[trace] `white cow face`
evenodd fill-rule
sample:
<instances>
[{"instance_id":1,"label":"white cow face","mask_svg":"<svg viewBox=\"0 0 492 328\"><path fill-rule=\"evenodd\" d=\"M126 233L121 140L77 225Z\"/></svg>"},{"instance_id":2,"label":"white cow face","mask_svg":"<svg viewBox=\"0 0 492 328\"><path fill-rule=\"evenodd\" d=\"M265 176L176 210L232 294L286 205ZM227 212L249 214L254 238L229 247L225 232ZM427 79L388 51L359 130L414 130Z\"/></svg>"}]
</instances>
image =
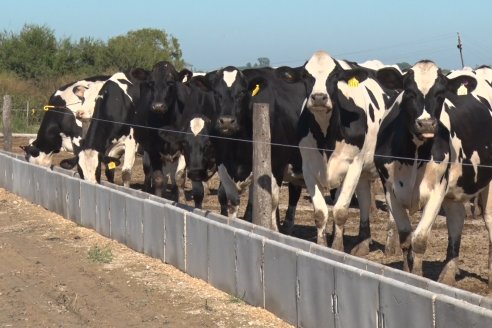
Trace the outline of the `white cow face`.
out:
<instances>
[{"instance_id":1,"label":"white cow face","mask_svg":"<svg viewBox=\"0 0 492 328\"><path fill-rule=\"evenodd\" d=\"M449 79L443 75L438 67L434 62L427 60L423 60L418 62L410 69L406 73L402 74L393 69L385 68L378 71L377 75L380 82L387 88L402 90L402 94L400 107L406 116L406 121L409 132L420 142L434 137L437 132L438 125L444 102L448 92L455 94L460 86L466 87L470 93L476 86L476 81L473 77L465 76Z\"/></svg>"},{"instance_id":2,"label":"white cow face","mask_svg":"<svg viewBox=\"0 0 492 328\"><path fill-rule=\"evenodd\" d=\"M89 182L93 183L97 183L100 179L100 168L101 164L98 151L91 149L80 151L78 161L79 171L83 179Z\"/></svg>"},{"instance_id":3,"label":"white cow face","mask_svg":"<svg viewBox=\"0 0 492 328\"><path fill-rule=\"evenodd\" d=\"M312 113L323 113L330 112L333 108L333 101L330 95L330 91L334 89L336 85L336 80L331 78L337 67L336 61L327 53L323 51L317 51L313 55L304 66L307 74L307 89L308 97L306 106Z\"/></svg>"}]
</instances>

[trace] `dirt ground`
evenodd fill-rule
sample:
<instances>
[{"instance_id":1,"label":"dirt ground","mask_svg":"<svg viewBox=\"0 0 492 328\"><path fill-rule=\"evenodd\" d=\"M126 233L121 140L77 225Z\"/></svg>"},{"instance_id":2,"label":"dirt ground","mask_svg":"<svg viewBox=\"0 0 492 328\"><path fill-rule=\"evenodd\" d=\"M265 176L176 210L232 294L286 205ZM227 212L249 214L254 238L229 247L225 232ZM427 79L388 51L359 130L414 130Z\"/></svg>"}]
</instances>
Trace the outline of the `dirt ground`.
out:
<instances>
[{"instance_id":1,"label":"dirt ground","mask_svg":"<svg viewBox=\"0 0 492 328\"><path fill-rule=\"evenodd\" d=\"M288 326L269 313L246 305L234 298L217 291L201 281L194 279L171 267L132 251L121 245L98 235L94 232L78 226L0 189L0 312L0 322L4 326L12 325L41 326L162 326L167 324L172 327L243 327ZM488 247L487 232L482 218L474 219L466 218L461 246L461 271L455 287L483 295L492 296L487 287L487 265ZM445 219L438 218L431 232L424 262L424 276L436 280L442 267L447 245L447 233ZM387 215L383 203L379 202L378 214L370 220L373 239L368 259L397 268L402 268L401 254L389 257L383 254ZM294 235L314 242L316 234L312 217L312 207L307 194L304 190L298 206ZM95 245L110 245L115 258L110 264L92 263L87 258L88 250ZM352 207L346 227L346 250L350 251L358 231L358 209ZM204 209L219 211L216 193L219 181L215 176L210 183L211 194L205 198ZM141 161L138 157L132 176L132 187L141 188L143 177ZM282 186L280 203L282 217L287 207L287 188ZM26 139L16 138L13 150L21 152L17 145L27 143ZM187 203L191 206L190 187L187 183ZM55 164L62 158L70 155L60 154L55 157ZM240 216L244 211L246 199L242 198ZM116 183L121 184L121 178L117 172ZM417 223L418 215L414 216L413 225ZM383 200L382 195L378 194L376 199Z\"/></svg>"},{"instance_id":2,"label":"dirt ground","mask_svg":"<svg viewBox=\"0 0 492 328\"><path fill-rule=\"evenodd\" d=\"M266 311L249 305L239 299L219 291L201 280L195 279L173 267L134 251L119 243L101 236L94 231L80 226L0 188L0 327L232 327L292 327ZM110 250L112 257L110 264L100 262L104 257L90 256L97 250Z\"/></svg>"}]
</instances>

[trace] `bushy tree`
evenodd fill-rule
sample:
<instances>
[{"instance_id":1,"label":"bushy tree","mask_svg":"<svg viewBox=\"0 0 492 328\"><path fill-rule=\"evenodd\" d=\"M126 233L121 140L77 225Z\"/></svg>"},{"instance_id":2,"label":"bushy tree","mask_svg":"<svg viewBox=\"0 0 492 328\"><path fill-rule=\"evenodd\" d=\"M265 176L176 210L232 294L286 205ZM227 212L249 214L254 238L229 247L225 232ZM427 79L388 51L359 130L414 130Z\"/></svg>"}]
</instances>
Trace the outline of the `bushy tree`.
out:
<instances>
[{"instance_id":1,"label":"bushy tree","mask_svg":"<svg viewBox=\"0 0 492 328\"><path fill-rule=\"evenodd\" d=\"M27 24L23 28L18 35L11 32L3 32L0 38L0 67L4 70L12 72L25 79L35 79L41 76L49 75L53 74L54 60L57 53L57 42L53 31L47 27Z\"/></svg>"},{"instance_id":2,"label":"bushy tree","mask_svg":"<svg viewBox=\"0 0 492 328\"><path fill-rule=\"evenodd\" d=\"M182 58L182 52L180 48L179 41L175 38L169 35L163 30L146 28L135 31L131 31L123 36L119 36L109 39L108 44L108 49L109 59L112 65L116 67L120 70L125 70L134 67L140 67L150 69L156 62L164 60L170 61L178 70L184 67L184 61Z\"/></svg>"}]
</instances>

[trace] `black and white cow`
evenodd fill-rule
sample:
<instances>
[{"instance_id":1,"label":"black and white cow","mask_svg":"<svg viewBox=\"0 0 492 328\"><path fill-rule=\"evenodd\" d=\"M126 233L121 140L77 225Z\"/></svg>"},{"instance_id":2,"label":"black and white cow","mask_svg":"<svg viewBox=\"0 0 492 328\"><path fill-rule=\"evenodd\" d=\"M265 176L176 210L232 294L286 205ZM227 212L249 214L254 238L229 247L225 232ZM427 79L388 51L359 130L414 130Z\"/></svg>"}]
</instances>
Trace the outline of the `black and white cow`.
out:
<instances>
[{"instance_id":1,"label":"black and white cow","mask_svg":"<svg viewBox=\"0 0 492 328\"><path fill-rule=\"evenodd\" d=\"M391 69L380 69L377 75L382 84L389 88L402 90L382 124L378 138L375 162L385 190L386 200L399 232L400 245L403 251L404 269L422 276L422 264L429 232L442 205L447 218L448 234L447 263L438 280L453 283L457 271L460 242L465 215L463 203L473 197L479 195L482 201L485 221L492 242L492 194L489 189L492 176L492 133L490 129L492 118L487 107L472 94L477 85L476 79L471 76L458 76L451 79L443 75L437 65L433 61L424 60L417 63L404 74ZM413 213L422 208L421 219L413 232L408 213ZM489 252L489 286L492 285L491 268L492 259ZM457 92L461 88L465 88L466 92Z\"/></svg>"},{"instance_id":2,"label":"black and white cow","mask_svg":"<svg viewBox=\"0 0 492 328\"><path fill-rule=\"evenodd\" d=\"M213 94L204 86L200 80L193 78L185 84L177 83L177 91L178 102L183 105L180 111L181 115L174 121L172 125L163 127L159 133L160 137L168 143L178 145L181 153L185 158L187 177L192 181L192 189L193 199L197 208L201 208L204 195L204 186L217 170L215 158L215 152L213 144L210 138L213 130L213 126L212 122L215 122L215 100Z\"/></svg>"},{"instance_id":3,"label":"black and white cow","mask_svg":"<svg viewBox=\"0 0 492 328\"><path fill-rule=\"evenodd\" d=\"M274 218L278 204L278 190L284 178L284 174L289 163L300 171L300 155L298 149L289 146L296 145L296 139L295 130L305 96L305 90L303 84L292 80L290 70L284 67L276 69L267 68L259 69L252 69L241 71L234 67L228 67L209 73L202 79L215 94L217 119L213 123L216 138L211 138L216 150L218 170L221 182L219 189L219 199L222 214L236 217L239 205L240 195L250 184L252 177L252 131L253 127L252 112L254 103L269 103L271 130L271 142L276 145L272 146L272 181L272 219ZM286 220L288 231L293 224L296 206L302 187L289 183L289 207L287 213ZM276 219L272 227L277 228ZM244 216L248 219L248 213Z\"/></svg>"},{"instance_id":4,"label":"black and white cow","mask_svg":"<svg viewBox=\"0 0 492 328\"><path fill-rule=\"evenodd\" d=\"M25 152L26 160L32 163L48 167L52 165L52 155L63 149L72 152L74 147L78 147L83 134L83 126L87 119L91 117L95 104L95 100L102 86L110 76L95 76L64 85L54 92L50 98L48 104L35 140L31 141L29 145L21 147Z\"/></svg>"},{"instance_id":5,"label":"black and white cow","mask_svg":"<svg viewBox=\"0 0 492 328\"><path fill-rule=\"evenodd\" d=\"M101 163L109 164L114 159L107 155L109 150L114 144L125 142L124 164L122 177L124 182L129 181L131 169L134 163L138 142L147 154L148 158L152 184L155 193L161 197L164 183L164 176L162 172L163 158L177 148L162 142L158 135L158 129L172 121L175 114L173 106L176 102L175 92L169 92L170 89L175 89L175 82L183 80L170 63L164 61L155 64L151 72L141 69L133 69L126 73L119 72L111 77L102 88L96 104L93 120L83 141L82 149L77 158L64 162L66 166L77 164L81 177L92 182L100 182L100 171ZM182 74L188 74L187 70Z\"/></svg>"},{"instance_id":6,"label":"black and white cow","mask_svg":"<svg viewBox=\"0 0 492 328\"><path fill-rule=\"evenodd\" d=\"M332 247L344 251L343 238L344 225L348 216L348 210L354 191L358 198L361 218L359 235L360 243L351 251L355 254L368 254L370 238L369 215L371 199L370 188L371 181L377 174L373 160L378 130L389 105L389 95L370 74L374 73L356 65L337 61L324 51L318 51L304 64L306 86L308 98L299 122L299 145L302 157L302 169L306 186L313 202L315 223L317 228L317 243L326 245L326 228L329 214L324 194L333 189L338 189L338 195L333 208L334 226Z\"/></svg>"},{"instance_id":7,"label":"black and white cow","mask_svg":"<svg viewBox=\"0 0 492 328\"><path fill-rule=\"evenodd\" d=\"M82 142L81 149L75 158L62 161L60 166L70 168L77 164L80 177L90 182L99 183L101 174L101 163L105 163L110 168L114 158L108 156L109 150L116 144L125 144L124 161L122 176L124 182L129 181L131 169L134 163L137 145L131 124L135 116L135 112L140 100L140 93L141 85L147 81L148 72L142 69L135 69L125 73L119 72L110 77L104 84L97 98L92 121Z\"/></svg>"}]
</instances>

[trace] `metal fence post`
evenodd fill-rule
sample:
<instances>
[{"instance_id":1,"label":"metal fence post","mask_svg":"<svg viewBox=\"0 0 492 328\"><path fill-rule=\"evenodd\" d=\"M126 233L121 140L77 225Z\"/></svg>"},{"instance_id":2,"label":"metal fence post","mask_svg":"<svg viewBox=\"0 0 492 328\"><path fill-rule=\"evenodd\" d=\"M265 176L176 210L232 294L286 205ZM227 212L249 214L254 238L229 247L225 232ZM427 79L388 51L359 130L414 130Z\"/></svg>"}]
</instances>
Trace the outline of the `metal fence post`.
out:
<instances>
[{"instance_id":1,"label":"metal fence post","mask_svg":"<svg viewBox=\"0 0 492 328\"><path fill-rule=\"evenodd\" d=\"M272 184L271 161L271 140L269 110L269 104L265 103L255 103L253 106L253 192L253 223L268 228L272 229L272 209L271 190Z\"/></svg>"},{"instance_id":2,"label":"metal fence post","mask_svg":"<svg viewBox=\"0 0 492 328\"><path fill-rule=\"evenodd\" d=\"M12 139L11 118L12 100L10 95L4 95L3 100L3 123L4 145L4 150L8 151L12 151Z\"/></svg>"}]
</instances>

